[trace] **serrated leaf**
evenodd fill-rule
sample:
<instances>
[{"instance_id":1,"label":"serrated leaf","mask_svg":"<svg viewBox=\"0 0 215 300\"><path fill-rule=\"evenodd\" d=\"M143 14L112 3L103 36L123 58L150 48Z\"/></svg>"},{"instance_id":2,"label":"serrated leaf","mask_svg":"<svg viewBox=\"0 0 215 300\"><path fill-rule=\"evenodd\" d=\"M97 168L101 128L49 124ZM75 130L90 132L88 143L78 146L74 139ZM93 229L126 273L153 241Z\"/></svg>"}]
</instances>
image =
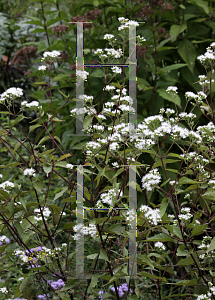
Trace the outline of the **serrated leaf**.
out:
<instances>
[{"instance_id":1,"label":"serrated leaf","mask_svg":"<svg viewBox=\"0 0 215 300\"><path fill-rule=\"evenodd\" d=\"M69 187L63 187L61 191L62 192L57 193L54 198L53 201L54 201L61 197L68 188Z\"/></svg>"},{"instance_id":2,"label":"serrated leaf","mask_svg":"<svg viewBox=\"0 0 215 300\"><path fill-rule=\"evenodd\" d=\"M47 85L47 83L43 81L39 82L35 82L33 83L38 85L39 84L43 84Z\"/></svg>"},{"instance_id":3,"label":"serrated leaf","mask_svg":"<svg viewBox=\"0 0 215 300\"><path fill-rule=\"evenodd\" d=\"M159 234L152 236L154 237L150 237L146 240L151 241L156 241L165 242L170 241L172 242L173 240L174 239L169 236L163 233L161 233Z\"/></svg>"},{"instance_id":4,"label":"serrated leaf","mask_svg":"<svg viewBox=\"0 0 215 300\"><path fill-rule=\"evenodd\" d=\"M164 198L161 203L160 209L160 213L161 219L166 211L168 204L168 198Z\"/></svg>"},{"instance_id":5,"label":"serrated leaf","mask_svg":"<svg viewBox=\"0 0 215 300\"><path fill-rule=\"evenodd\" d=\"M73 156L69 153L66 154L61 156L58 161L60 161L68 157Z\"/></svg>"},{"instance_id":6,"label":"serrated leaf","mask_svg":"<svg viewBox=\"0 0 215 300\"><path fill-rule=\"evenodd\" d=\"M101 248L100 251L99 259L106 260L104 261L109 261L107 254L105 250L106 249Z\"/></svg>"},{"instance_id":7,"label":"serrated leaf","mask_svg":"<svg viewBox=\"0 0 215 300\"><path fill-rule=\"evenodd\" d=\"M159 279L163 281L167 281L168 280L164 277L160 277L156 276L144 271L141 272L137 274L140 275L143 277L151 278L155 279Z\"/></svg>"},{"instance_id":8,"label":"serrated leaf","mask_svg":"<svg viewBox=\"0 0 215 300\"><path fill-rule=\"evenodd\" d=\"M187 27L186 22L185 24L179 25L172 25L170 29L170 35L173 43L176 40L177 36L185 30L187 29Z\"/></svg>"},{"instance_id":9,"label":"serrated leaf","mask_svg":"<svg viewBox=\"0 0 215 300\"><path fill-rule=\"evenodd\" d=\"M208 224L198 225L198 224L194 226L196 227L192 230L191 235L192 236L196 236L202 234L206 228L207 228Z\"/></svg>"},{"instance_id":10,"label":"serrated leaf","mask_svg":"<svg viewBox=\"0 0 215 300\"><path fill-rule=\"evenodd\" d=\"M48 136L45 137L43 137L38 144L39 145L43 143L49 139L51 138Z\"/></svg>"},{"instance_id":11,"label":"serrated leaf","mask_svg":"<svg viewBox=\"0 0 215 300\"><path fill-rule=\"evenodd\" d=\"M51 166L44 164L43 165L43 169L47 176L48 178L48 175L51 171L52 170L52 166Z\"/></svg>"},{"instance_id":12,"label":"serrated leaf","mask_svg":"<svg viewBox=\"0 0 215 300\"><path fill-rule=\"evenodd\" d=\"M55 136L54 137L61 145L61 141L59 137Z\"/></svg>"},{"instance_id":13,"label":"serrated leaf","mask_svg":"<svg viewBox=\"0 0 215 300\"><path fill-rule=\"evenodd\" d=\"M180 107L181 109L181 100L179 96L177 94L175 95L174 96L167 92L166 90L162 89L158 89L157 91L160 96L161 97L169 101L174 103Z\"/></svg>"},{"instance_id":14,"label":"serrated leaf","mask_svg":"<svg viewBox=\"0 0 215 300\"><path fill-rule=\"evenodd\" d=\"M11 122L11 127L12 127L23 120L25 117L23 115L19 115L15 120Z\"/></svg>"},{"instance_id":15,"label":"serrated leaf","mask_svg":"<svg viewBox=\"0 0 215 300\"><path fill-rule=\"evenodd\" d=\"M33 186L37 191L41 192L42 188L43 188L43 184L39 181L35 181L31 183L33 184Z\"/></svg>"},{"instance_id":16,"label":"serrated leaf","mask_svg":"<svg viewBox=\"0 0 215 300\"><path fill-rule=\"evenodd\" d=\"M182 59L188 64L188 68L190 69L191 73L193 73L193 70L195 65L195 61L197 57L197 54L196 49L192 43L188 40L184 39L185 40L180 41L178 45L178 49L177 50Z\"/></svg>"},{"instance_id":17,"label":"serrated leaf","mask_svg":"<svg viewBox=\"0 0 215 300\"><path fill-rule=\"evenodd\" d=\"M41 126L40 124L36 124L32 126L31 125L29 129L29 133L30 133L36 129L37 128Z\"/></svg>"}]
</instances>

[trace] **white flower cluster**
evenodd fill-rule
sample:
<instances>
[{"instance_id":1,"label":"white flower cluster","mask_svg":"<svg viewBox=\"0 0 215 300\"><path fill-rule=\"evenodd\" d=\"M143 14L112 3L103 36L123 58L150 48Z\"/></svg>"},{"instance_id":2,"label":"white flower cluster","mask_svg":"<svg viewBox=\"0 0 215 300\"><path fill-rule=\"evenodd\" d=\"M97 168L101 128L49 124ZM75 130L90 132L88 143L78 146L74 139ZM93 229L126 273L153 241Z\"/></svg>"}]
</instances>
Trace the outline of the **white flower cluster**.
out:
<instances>
[{"instance_id":1,"label":"white flower cluster","mask_svg":"<svg viewBox=\"0 0 215 300\"><path fill-rule=\"evenodd\" d=\"M108 40L112 40L110 39L114 38L114 35L110 34L105 34L104 39Z\"/></svg>"},{"instance_id":2,"label":"white flower cluster","mask_svg":"<svg viewBox=\"0 0 215 300\"><path fill-rule=\"evenodd\" d=\"M208 79L207 81L207 76L205 75L200 75L198 76L200 80L203 80L204 78L204 81L200 81L199 83L203 88L203 89L208 85L206 84L210 84L210 82ZM212 79L211 82L213 83L214 81L214 79Z\"/></svg>"},{"instance_id":3,"label":"white flower cluster","mask_svg":"<svg viewBox=\"0 0 215 300\"><path fill-rule=\"evenodd\" d=\"M88 235L88 234L92 236L90 237L94 237L96 235L97 231L96 225L89 223L89 227L87 226L83 226L83 224L79 224L74 226L73 229L73 230L77 233L73 235L74 240L78 240L80 238L81 234L84 235Z\"/></svg>"},{"instance_id":4,"label":"white flower cluster","mask_svg":"<svg viewBox=\"0 0 215 300\"><path fill-rule=\"evenodd\" d=\"M212 295L215 295L215 286L212 286L214 285L210 282L208 282L209 288L210 291L206 294L202 294L198 296L196 300L210 300L214 299Z\"/></svg>"},{"instance_id":5,"label":"white flower cluster","mask_svg":"<svg viewBox=\"0 0 215 300\"><path fill-rule=\"evenodd\" d=\"M139 26L138 22L124 18L125 17L121 17L117 19L123 24L119 27L118 28L119 31L123 30L128 28L129 30L129 26Z\"/></svg>"},{"instance_id":6,"label":"white flower cluster","mask_svg":"<svg viewBox=\"0 0 215 300\"><path fill-rule=\"evenodd\" d=\"M50 216L51 212L52 211L48 210L50 209L45 207L42 212L45 220L48 220L46 219ZM38 221L39 221L43 220L41 215L41 217L34 216L34 219ZM38 213L40 216L40 209L34 209L34 213Z\"/></svg>"},{"instance_id":7,"label":"white flower cluster","mask_svg":"<svg viewBox=\"0 0 215 300\"><path fill-rule=\"evenodd\" d=\"M7 288L6 287L2 287L1 289L0 287L0 292L3 293L8 293Z\"/></svg>"},{"instance_id":8,"label":"white flower cluster","mask_svg":"<svg viewBox=\"0 0 215 300\"><path fill-rule=\"evenodd\" d=\"M131 222L136 219L136 212L133 208L132 210L127 211L127 215L126 220L127 222L128 220L129 224L133 224Z\"/></svg>"},{"instance_id":9,"label":"white flower cluster","mask_svg":"<svg viewBox=\"0 0 215 300\"><path fill-rule=\"evenodd\" d=\"M24 175L28 175L36 177L34 176L36 176L35 172L37 172L32 168L28 169L30 168L28 168L24 170Z\"/></svg>"},{"instance_id":10,"label":"white flower cluster","mask_svg":"<svg viewBox=\"0 0 215 300\"><path fill-rule=\"evenodd\" d=\"M111 68L113 73L120 74L122 73L122 68L115 66L114 66Z\"/></svg>"},{"instance_id":11,"label":"white flower cluster","mask_svg":"<svg viewBox=\"0 0 215 300\"><path fill-rule=\"evenodd\" d=\"M68 164L67 163L66 168L71 169L73 169L74 166L72 164Z\"/></svg>"},{"instance_id":12,"label":"white flower cluster","mask_svg":"<svg viewBox=\"0 0 215 300\"><path fill-rule=\"evenodd\" d=\"M117 193L115 189L110 189L107 193L103 193L100 195L100 199L96 204L97 207L99 207L103 208L105 203L112 207L114 204L114 202L117 198L119 194L119 197L122 197L123 193L121 190L121 193L119 188Z\"/></svg>"},{"instance_id":13,"label":"white flower cluster","mask_svg":"<svg viewBox=\"0 0 215 300\"><path fill-rule=\"evenodd\" d=\"M169 92L170 91L174 91L172 92L178 93L177 90L178 88L174 86L169 86L166 91Z\"/></svg>"},{"instance_id":14,"label":"white flower cluster","mask_svg":"<svg viewBox=\"0 0 215 300\"><path fill-rule=\"evenodd\" d=\"M189 213L191 209L188 207L183 208L181 210L182 214L179 214L178 217L180 220L185 221L186 221L192 218L193 216L193 215Z\"/></svg>"},{"instance_id":15,"label":"white flower cluster","mask_svg":"<svg viewBox=\"0 0 215 300\"><path fill-rule=\"evenodd\" d=\"M147 220L148 218L148 221L154 225L158 225L158 222L161 222L160 211L159 209L153 209L147 206L148 205L143 205L140 207L140 211L144 212L144 214L146 218Z\"/></svg>"},{"instance_id":16,"label":"white flower cluster","mask_svg":"<svg viewBox=\"0 0 215 300\"><path fill-rule=\"evenodd\" d=\"M195 153L197 152L192 152L188 153L180 154L180 156L184 158L185 163L187 164L193 160L193 163L195 163L195 168L199 173L201 176L201 178L208 178L210 177L209 172L204 169L204 166L209 163L209 160L205 158L204 159L202 155Z\"/></svg>"},{"instance_id":17,"label":"white flower cluster","mask_svg":"<svg viewBox=\"0 0 215 300\"><path fill-rule=\"evenodd\" d=\"M162 242L156 242L154 245L154 247L161 249L161 250L165 250L166 248Z\"/></svg>"},{"instance_id":18,"label":"white flower cluster","mask_svg":"<svg viewBox=\"0 0 215 300\"><path fill-rule=\"evenodd\" d=\"M83 71L78 70L77 72L76 70L76 75L84 80L88 79L87 78L87 75L89 75L89 72Z\"/></svg>"},{"instance_id":19,"label":"white flower cluster","mask_svg":"<svg viewBox=\"0 0 215 300\"><path fill-rule=\"evenodd\" d=\"M9 181L6 181L0 184L0 188L4 189L6 192L8 188L16 186L14 185L15 184Z\"/></svg>"},{"instance_id":20,"label":"white flower cluster","mask_svg":"<svg viewBox=\"0 0 215 300\"><path fill-rule=\"evenodd\" d=\"M62 54L58 51L55 50L51 52L47 52L43 53L43 58L40 60L43 61L47 58L54 58L59 56Z\"/></svg>"},{"instance_id":21,"label":"white flower cluster","mask_svg":"<svg viewBox=\"0 0 215 300\"><path fill-rule=\"evenodd\" d=\"M202 242L203 243L199 246L198 247L199 249L204 250L206 251L210 246L210 244L212 237L208 236L204 236ZM208 256L213 257L215 257L215 251L213 250L209 252L211 253L210 254L208 253L204 253L198 256L202 259L203 259Z\"/></svg>"},{"instance_id":22,"label":"white flower cluster","mask_svg":"<svg viewBox=\"0 0 215 300\"><path fill-rule=\"evenodd\" d=\"M101 144L97 142L92 141L88 141L86 145L87 151L86 150L87 155L91 154L96 151L101 147Z\"/></svg>"},{"instance_id":23,"label":"white flower cluster","mask_svg":"<svg viewBox=\"0 0 215 300\"><path fill-rule=\"evenodd\" d=\"M211 50L211 47L207 47L206 50L207 48L207 52L203 55L198 56L197 59L203 64L206 62L212 62L214 60L215 56L213 50Z\"/></svg>"},{"instance_id":24,"label":"white flower cluster","mask_svg":"<svg viewBox=\"0 0 215 300\"><path fill-rule=\"evenodd\" d=\"M38 108L42 109L42 106L39 106L39 102L37 101L33 101L30 103L26 102L28 101L23 101L22 100L21 105L25 107L32 108L33 107L34 108L38 107Z\"/></svg>"},{"instance_id":25,"label":"white flower cluster","mask_svg":"<svg viewBox=\"0 0 215 300\"><path fill-rule=\"evenodd\" d=\"M19 88L17 88L13 87L8 89L3 93L1 95L0 102L6 100L13 100L18 97L21 97L23 94L23 89Z\"/></svg>"},{"instance_id":26,"label":"white flower cluster","mask_svg":"<svg viewBox=\"0 0 215 300\"><path fill-rule=\"evenodd\" d=\"M40 67L39 65L38 70L43 70L43 71L47 69L47 66L43 65L41 66Z\"/></svg>"},{"instance_id":27,"label":"white flower cluster","mask_svg":"<svg viewBox=\"0 0 215 300\"><path fill-rule=\"evenodd\" d=\"M145 189L145 187L147 191L152 191L153 187L158 184L160 183L161 179L161 175L159 173L157 168L154 169L150 171L149 172L149 173L142 177L142 188Z\"/></svg>"},{"instance_id":28,"label":"white flower cluster","mask_svg":"<svg viewBox=\"0 0 215 300\"><path fill-rule=\"evenodd\" d=\"M120 48L117 50L116 50L112 48L105 48L105 51L107 51L107 55L111 56L109 57L114 56L116 58L120 58L123 53L121 48Z\"/></svg>"}]
</instances>

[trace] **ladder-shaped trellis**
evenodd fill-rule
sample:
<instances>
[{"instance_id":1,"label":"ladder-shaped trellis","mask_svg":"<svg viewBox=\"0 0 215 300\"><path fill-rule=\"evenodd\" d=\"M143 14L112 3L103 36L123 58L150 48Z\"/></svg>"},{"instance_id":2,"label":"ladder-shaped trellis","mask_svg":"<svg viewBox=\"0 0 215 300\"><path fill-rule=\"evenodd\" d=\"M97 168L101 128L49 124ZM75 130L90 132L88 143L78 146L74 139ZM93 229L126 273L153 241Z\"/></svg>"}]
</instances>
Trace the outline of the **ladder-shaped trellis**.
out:
<instances>
[{"instance_id":1,"label":"ladder-shaped trellis","mask_svg":"<svg viewBox=\"0 0 215 300\"><path fill-rule=\"evenodd\" d=\"M134 102L129 104L129 107L133 107L134 111L130 110L129 115L129 133L131 133L132 129L137 127L137 112L136 89L136 72L137 68L136 47L136 26L129 26L129 64L108 64L92 65L84 64L84 59L83 52L84 48L83 31L83 27L84 23L93 23L91 22L67 22L70 23L77 23L77 29L76 34L77 40L76 49L77 53L76 62L76 76L78 71L84 71L84 67L93 67L120 66L129 67L129 95ZM129 265L128 278L137 278L137 260L136 237L137 233L136 228L136 218L129 221ZM84 210L90 209L83 205L84 197L84 176L83 167L88 167L85 165L77 165L77 199L76 197L77 208L76 212L77 218L77 226L83 226ZM123 165L129 168L129 205L126 209L136 212L137 210L137 200L136 177L136 165ZM76 279L88 279L84 277L84 237L82 234L76 242ZM76 98L81 101L76 101L76 109L83 108L83 100L78 97L84 94L84 79L80 77L77 83L77 75L76 78ZM83 131L84 114L80 114L80 119L76 117L76 133L72 136L86 136L89 134L84 134ZM124 209L122 208L107 208L107 210L118 209ZM95 210L105 210L98 208L92 208ZM137 22L141 24L146 22Z\"/></svg>"}]
</instances>

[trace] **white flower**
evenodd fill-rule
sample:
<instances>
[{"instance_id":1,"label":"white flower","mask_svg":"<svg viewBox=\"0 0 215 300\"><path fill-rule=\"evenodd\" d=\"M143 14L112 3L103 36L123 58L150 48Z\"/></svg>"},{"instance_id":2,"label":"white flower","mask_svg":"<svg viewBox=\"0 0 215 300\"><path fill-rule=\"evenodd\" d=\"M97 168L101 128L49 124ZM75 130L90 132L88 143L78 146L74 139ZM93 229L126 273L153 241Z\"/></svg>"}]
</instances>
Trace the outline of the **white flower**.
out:
<instances>
[{"instance_id":1,"label":"white flower","mask_svg":"<svg viewBox=\"0 0 215 300\"><path fill-rule=\"evenodd\" d=\"M116 66L114 66L111 68L114 73L118 73L121 74L122 73L122 69Z\"/></svg>"},{"instance_id":2,"label":"white flower","mask_svg":"<svg viewBox=\"0 0 215 300\"><path fill-rule=\"evenodd\" d=\"M46 52L43 54L43 58L40 60L42 61L46 59L47 57L50 58L54 58L61 55L62 54L58 51L55 50L51 52Z\"/></svg>"},{"instance_id":3,"label":"white flower","mask_svg":"<svg viewBox=\"0 0 215 300\"><path fill-rule=\"evenodd\" d=\"M111 143L109 147L110 149L111 150L116 151L119 146L117 142L112 142L114 143Z\"/></svg>"},{"instance_id":4,"label":"white flower","mask_svg":"<svg viewBox=\"0 0 215 300\"><path fill-rule=\"evenodd\" d=\"M157 225L161 220L160 214L160 210L158 209L154 209L154 210L149 207L145 205L143 205L140 207L140 211L144 212L145 217L149 220L149 222L155 225Z\"/></svg>"},{"instance_id":5,"label":"white flower","mask_svg":"<svg viewBox=\"0 0 215 300\"><path fill-rule=\"evenodd\" d=\"M1 95L0 101L2 101L11 99L15 99L17 97L21 97L23 94L23 90L24 89L18 88L13 87L8 89L3 93Z\"/></svg>"},{"instance_id":6,"label":"white flower","mask_svg":"<svg viewBox=\"0 0 215 300\"><path fill-rule=\"evenodd\" d=\"M24 278L25 277L21 277L17 279L20 281L24 279Z\"/></svg>"},{"instance_id":7,"label":"white flower","mask_svg":"<svg viewBox=\"0 0 215 300\"><path fill-rule=\"evenodd\" d=\"M129 216L126 217L126 221L129 221L129 224L133 224L130 222L136 219L136 212L134 209L132 210L127 211L127 215Z\"/></svg>"},{"instance_id":8,"label":"white flower","mask_svg":"<svg viewBox=\"0 0 215 300\"><path fill-rule=\"evenodd\" d=\"M103 115L101 114L100 113L97 117L101 119L105 119L107 118Z\"/></svg>"},{"instance_id":9,"label":"white flower","mask_svg":"<svg viewBox=\"0 0 215 300\"><path fill-rule=\"evenodd\" d=\"M163 243L161 242L157 242L153 245L156 247L164 250L166 249Z\"/></svg>"},{"instance_id":10,"label":"white flower","mask_svg":"<svg viewBox=\"0 0 215 300\"><path fill-rule=\"evenodd\" d=\"M114 90L115 88L115 86L113 86L107 85L105 89L108 90Z\"/></svg>"},{"instance_id":11,"label":"white flower","mask_svg":"<svg viewBox=\"0 0 215 300\"><path fill-rule=\"evenodd\" d=\"M171 91L178 93L177 90L178 88L174 86L169 86L166 91L168 92Z\"/></svg>"},{"instance_id":12,"label":"white flower","mask_svg":"<svg viewBox=\"0 0 215 300\"><path fill-rule=\"evenodd\" d=\"M0 183L0 188L3 188L4 190L10 187L14 187L14 183L7 181L3 182L1 185Z\"/></svg>"},{"instance_id":13,"label":"white flower","mask_svg":"<svg viewBox=\"0 0 215 300\"><path fill-rule=\"evenodd\" d=\"M76 71L77 76L78 76L84 80L88 79L87 78L87 75L89 75L89 73L85 71L81 71L80 70Z\"/></svg>"},{"instance_id":14,"label":"white flower","mask_svg":"<svg viewBox=\"0 0 215 300\"><path fill-rule=\"evenodd\" d=\"M48 220L46 219L50 216L51 212L49 209L50 208L44 208L42 211L43 215L45 220ZM39 221L43 220L41 215L41 217L38 217L34 216L34 219L38 221ZM40 209L34 209L34 213L36 213L40 214Z\"/></svg>"},{"instance_id":15,"label":"white flower","mask_svg":"<svg viewBox=\"0 0 215 300\"><path fill-rule=\"evenodd\" d=\"M121 48L117 50L116 50L112 48L110 49L106 48L105 50L107 51L107 55L114 56L116 58L120 58L123 53Z\"/></svg>"},{"instance_id":16,"label":"white flower","mask_svg":"<svg viewBox=\"0 0 215 300\"><path fill-rule=\"evenodd\" d=\"M24 175L28 175L36 177L34 176L37 176L33 173L35 173L35 170L32 168L28 169L25 169L24 171Z\"/></svg>"},{"instance_id":17,"label":"white flower","mask_svg":"<svg viewBox=\"0 0 215 300\"><path fill-rule=\"evenodd\" d=\"M26 106L30 108L31 107L39 107L39 102L37 101L32 101L31 103L27 103L27 101L23 101L21 104L22 106ZM41 108L43 107L41 106L40 106Z\"/></svg>"},{"instance_id":18,"label":"white flower","mask_svg":"<svg viewBox=\"0 0 215 300\"><path fill-rule=\"evenodd\" d=\"M3 178L3 176L4 175L0 174L0 178Z\"/></svg>"},{"instance_id":19,"label":"white flower","mask_svg":"<svg viewBox=\"0 0 215 300\"><path fill-rule=\"evenodd\" d=\"M110 34L105 34L104 39L108 39L107 40L114 38L114 35Z\"/></svg>"},{"instance_id":20,"label":"white flower","mask_svg":"<svg viewBox=\"0 0 215 300\"><path fill-rule=\"evenodd\" d=\"M41 66L40 67L39 65L38 70L43 70L43 71L47 69L47 66L43 65Z\"/></svg>"},{"instance_id":21,"label":"white flower","mask_svg":"<svg viewBox=\"0 0 215 300\"><path fill-rule=\"evenodd\" d=\"M103 52L103 50L101 49L96 49L98 50L94 51L94 54L102 54Z\"/></svg>"},{"instance_id":22,"label":"white flower","mask_svg":"<svg viewBox=\"0 0 215 300\"><path fill-rule=\"evenodd\" d=\"M67 163L66 168L73 169L74 166L72 164L68 164Z\"/></svg>"},{"instance_id":23,"label":"white flower","mask_svg":"<svg viewBox=\"0 0 215 300\"><path fill-rule=\"evenodd\" d=\"M0 287L0 291L3 293L8 293L7 288L5 287L1 288Z\"/></svg>"},{"instance_id":24,"label":"white flower","mask_svg":"<svg viewBox=\"0 0 215 300\"><path fill-rule=\"evenodd\" d=\"M149 173L142 177L142 188L145 189L145 187L147 191L152 191L153 186L159 184L161 180L161 177L159 173L157 168L154 169L149 172Z\"/></svg>"}]
</instances>

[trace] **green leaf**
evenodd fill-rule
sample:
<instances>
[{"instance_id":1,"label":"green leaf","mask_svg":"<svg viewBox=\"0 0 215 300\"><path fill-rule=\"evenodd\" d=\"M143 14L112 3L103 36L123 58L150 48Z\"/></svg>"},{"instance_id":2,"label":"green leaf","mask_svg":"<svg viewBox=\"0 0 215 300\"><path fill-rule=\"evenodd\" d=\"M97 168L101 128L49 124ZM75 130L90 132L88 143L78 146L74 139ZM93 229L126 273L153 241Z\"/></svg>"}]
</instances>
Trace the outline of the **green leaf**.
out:
<instances>
[{"instance_id":1,"label":"green leaf","mask_svg":"<svg viewBox=\"0 0 215 300\"><path fill-rule=\"evenodd\" d=\"M105 250L106 249L101 248L100 251L99 259L106 260L104 261L109 261L107 254Z\"/></svg>"},{"instance_id":2,"label":"green leaf","mask_svg":"<svg viewBox=\"0 0 215 300\"><path fill-rule=\"evenodd\" d=\"M193 70L195 65L195 61L197 57L197 54L196 49L193 44L189 40L185 39L181 41L180 41L178 45L178 49L177 50L182 59L187 63L189 69L193 74Z\"/></svg>"},{"instance_id":3,"label":"green leaf","mask_svg":"<svg viewBox=\"0 0 215 300\"><path fill-rule=\"evenodd\" d=\"M57 193L54 198L53 201L54 201L61 197L68 188L69 187L63 187L61 191L62 192Z\"/></svg>"},{"instance_id":4,"label":"green leaf","mask_svg":"<svg viewBox=\"0 0 215 300\"><path fill-rule=\"evenodd\" d=\"M43 184L38 180L39 181L34 181L32 182L33 186L37 191L41 192L42 188L43 188Z\"/></svg>"},{"instance_id":5,"label":"green leaf","mask_svg":"<svg viewBox=\"0 0 215 300\"><path fill-rule=\"evenodd\" d=\"M8 208L12 216L14 215L14 199L12 198L8 206Z\"/></svg>"},{"instance_id":6,"label":"green leaf","mask_svg":"<svg viewBox=\"0 0 215 300\"><path fill-rule=\"evenodd\" d=\"M39 145L43 143L49 139L51 138L48 136L45 137L43 137L38 144Z\"/></svg>"},{"instance_id":7,"label":"green leaf","mask_svg":"<svg viewBox=\"0 0 215 300\"><path fill-rule=\"evenodd\" d=\"M89 75L92 77L104 77L104 74L102 70L100 70L102 69L98 67L99 68L95 68L97 69Z\"/></svg>"},{"instance_id":8,"label":"green leaf","mask_svg":"<svg viewBox=\"0 0 215 300\"><path fill-rule=\"evenodd\" d=\"M168 280L164 277L160 277L156 276L144 271L141 272L137 274L140 275L143 277L145 277L155 279L159 279L163 281L167 281Z\"/></svg>"},{"instance_id":9,"label":"green leaf","mask_svg":"<svg viewBox=\"0 0 215 300\"><path fill-rule=\"evenodd\" d=\"M58 161L60 161L68 157L73 156L69 153L66 154L61 156Z\"/></svg>"},{"instance_id":10,"label":"green leaf","mask_svg":"<svg viewBox=\"0 0 215 300\"><path fill-rule=\"evenodd\" d=\"M91 281L87 292L90 293L91 293L93 288L97 285L99 277L101 276L99 275L93 275Z\"/></svg>"},{"instance_id":11,"label":"green leaf","mask_svg":"<svg viewBox=\"0 0 215 300\"><path fill-rule=\"evenodd\" d=\"M161 160L156 163L153 165L153 169L159 167L159 166L163 166L164 163L164 165L168 163L172 163L177 162L180 160L168 159L163 159L163 163L162 165L162 161Z\"/></svg>"},{"instance_id":12,"label":"green leaf","mask_svg":"<svg viewBox=\"0 0 215 300\"><path fill-rule=\"evenodd\" d=\"M54 83L56 81L61 81L67 79L71 78L70 77L70 75L68 74L60 74L55 77L53 79L52 83Z\"/></svg>"},{"instance_id":13,"label":"green leaf","mask_svg":"<svg viewBox=\"0 0 215 300\"><path fill-rule=\"evenodd\" d=\"M55 136L54 135L54 139L56 139L61 145L61 141L59 137Z\"/></svg>"},{"instance_id":14,"label":"green leaf","mask_svg":"<svg viewBox=\"0 0 215 300\"><path fill-rule=\"evenodd\" d=\"M36 125L30 126L29 133L30 133L36 129L37 128L41 126L40 124L34 124Z\"/></svg>"},{"instance_id":15,"label":"green leaf","mask_svg":"<svg viewBox=\"0 0 215 300\"><path fill-rule=\"evenodd\" d=\"M206 14L209 14L209 10L208 3L206 1L200 0L190 0L192 1L187 1L190 3L201 8Z\"/></svg>"},{"instance_id":16,"label":"green leaf","mask_svg":"<svg viewBox=\"0 0 215 300\"><path fill-rule=\"evenodd\" d=\"M182 25L172 25L170 29L170 35L173 43L176 40L177 36L185 30L187 29L187 27L186 23Z\"/></svg>"},{"instance_id":17,"label":"green leaf","mask_svg":"<svg viewBox=\"0 0 215 300\"><path fill-rule=\"evenodd\" d=\"M188 258L182 259L176 264L179 265L183 265L181 266L190 265L194 263L194 262L191 256L186 257Z\"/></svg>"},{"instance_id":18,"label":"green leaf","mask_svg":"<svg viewBox=\"0 0 215 300\"><path fill-rule=\"evenodd\" d=\"M62 200L65 202L76 202L76 196L72 196L70 197Z\"/></svg>"},{"instance_id":19,"label":"green leaf","mask_svg":"<svg viewBox=\"0 0 215 300\"><path fill-rule=\"evenodd\" d=\"M146 240L151 241L155 241L166 242L170 241L171 243L173 240L174 239L164 233L160 233L160 234L155 235L152 237L150 237Z\"/></svg>"},{"instance_id":20,"label":"green leaf","mask_svg":"<svg viewBox=\"0 0 215 300\"><path fill-rule=\"evenodd\" d=\"M12 122L11 123L11 127L12 127L23 120L25 118L27 118L22 115L20 115Z\"/></svg>"},{"instance_id":21,"label":"green leaf","mask_svg":"<svg viewBox=\"0 0 215 300\"><path fill-rule=\"evenodd\" d=\"M40 84L43 85L41 84L45 85L43 84L47 85L47 83L43 81L41 82L35 82L33 83L38 85Z\"/></svg>"},{"instance_id":22,"label":"green leaf","mask_svg":"<svg viewBox=\"0 0 215 300\"><path fill-rule=\"evenodd\" d=\"M202 234L205 230L207 228L208 224L204 224L202 225L195 225L195 228L192 230L191 235L192 236L194 236Z\"/></svg>"},{"instance_id":23,"label":"green leaf","mask_svg":"<svg viewBox=\"0 0 215 300\"><path fill-rule=\"evenodd\" d=\"M43 164L43 169L47 176L48 178L48 175L51 171L52 170L52 166L46 165L48 164Z\"/></svg>"},{"instance_id":24,"label":"green leaf","mask_svg":"<svg viewBox=\"0 0 215 300\"><path fill-rule=\"evenodd\" d=\"M206 252L207 252L211 251L215 249L215 237L213 237L213 239L211 241L210 246L207 250Z\"/></svg>"},{"instance_id":25,"label":"green leaf","mask_svg":"<svg viewBox=\"0 0 215 300\"><path fill-rule=\"evenodd\" d=\"M180 178L178 183L179 185L186 184L196 184L197 182L191 179L186 177L181 177L183 178Z\"/></svg>"},{"instance_id":26,"label":"green leaf","mask_svg":"<svg viewBox=\"0 0 215 300\"><path fill-rule=\"evenodd\" d=\"M144 255L140 255L140 257L143 261L154 269L154 265L153 262L148 256Z\"/></svg>"},{"instance_id":27,"label":"green leaf","mask_svg":"<svg viewBox=\"0 0 215 300\"><path fill-rule=\"evenodd\" d=\"M179 96L177 94L173 96L171 93L166 92L166 90L162 89L158 89L157 91L160 96L165 99L176 104L177 105L181 108L181 100Z\"/></svg>"},{"instance_id":28,"label":"green leaf","mask_svg":"<svg viewBox=\"0 0 215 300\"><path fill-rule=\"evenodd\" d=\"M187 66L187 64L181 63L177 63L179 64L174 64L169 66L163 67L163 68L159 70L158 74L161 73L165 72L169 72L173 70L181 68Z\"/></svg>"},{"instance_id":29,"label":"green leaf","mask_svg":"<svg viewBox=\"0 0 215 300\"><path fill-rule=\"evenodd\" d=\"M168 198L164 198L162 201L160 208L160 213L161 219L166 211L168 204Z\"/></svg>"}]
</instances>

